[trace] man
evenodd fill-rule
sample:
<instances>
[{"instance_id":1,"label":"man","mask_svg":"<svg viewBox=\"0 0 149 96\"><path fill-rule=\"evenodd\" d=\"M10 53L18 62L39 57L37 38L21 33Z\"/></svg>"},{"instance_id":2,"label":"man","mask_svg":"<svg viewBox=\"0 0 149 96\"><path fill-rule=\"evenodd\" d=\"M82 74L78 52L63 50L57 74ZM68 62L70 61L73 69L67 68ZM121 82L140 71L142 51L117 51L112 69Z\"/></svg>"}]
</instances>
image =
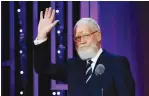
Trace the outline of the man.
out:
<instances>
[{"instance_id":1,"label":"man","mask_svg":"<svg viewBox=\"0 0 149 96\"><path fill-rule=\"evenodd\" d=\"M50 78L67 82L68 84L68 91L70 95L71 96L135 96L135 86L134 82L130 68L129 63L126 57L112 54L101 48L101 33L100 28L95 20L94 20L90 18L83 18L79 20L76 24L74 28L74 39L77 52L79 56L79 57L69 59L68 61L63 64L50 64L48 55L48 49L49 51L48 44L48 40L49 42L47 35L56 24L59 21L57 20L53 22L55 11L50 8L46 8L45 13L43 18L43 12L41 11L40 15L40 19L38 27L38 34L36 39L34 42L34 61L35 69L38 74L41 74L48 75Z\"/></svg>"}]
</instances>

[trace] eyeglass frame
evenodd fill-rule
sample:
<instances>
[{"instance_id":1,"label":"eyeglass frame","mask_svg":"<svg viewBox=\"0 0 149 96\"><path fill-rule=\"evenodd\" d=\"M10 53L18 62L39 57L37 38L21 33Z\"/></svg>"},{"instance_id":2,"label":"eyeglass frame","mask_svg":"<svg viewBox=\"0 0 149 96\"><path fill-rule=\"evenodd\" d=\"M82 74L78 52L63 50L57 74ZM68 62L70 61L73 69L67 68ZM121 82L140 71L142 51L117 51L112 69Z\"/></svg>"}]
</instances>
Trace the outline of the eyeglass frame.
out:
<instances>
[{"instance_id":1,"label":"eyeglass frame","mask_svg":"<svg viewBox=\"0 0 149 96\"><path fill-rule=\"evenodd\" d=\"M80 42L82 37L83 37L84 40L84 36L88 36L91 37L91 35L99 31L95 31L89 34L84 35L76 37L75 37L72 39L76 42ZM76 38L80 38L80 40L78 41L74 39ZM87 40L86 38L85 40Z\"/></svg>"}]
</instances>

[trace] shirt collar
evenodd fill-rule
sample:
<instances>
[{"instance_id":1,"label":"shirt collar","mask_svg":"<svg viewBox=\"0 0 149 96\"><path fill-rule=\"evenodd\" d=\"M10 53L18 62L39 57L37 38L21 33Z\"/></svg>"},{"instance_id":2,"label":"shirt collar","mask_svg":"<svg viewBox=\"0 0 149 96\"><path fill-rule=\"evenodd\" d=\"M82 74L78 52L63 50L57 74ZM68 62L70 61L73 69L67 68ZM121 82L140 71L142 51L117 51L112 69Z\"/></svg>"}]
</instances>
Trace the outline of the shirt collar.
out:
<instances>
[{"instance_id":1,"label":"shirt collar","mask_svg":"<svg viewBox=\"0 0 149 96\"><path fill-rule=\"evenodd\" d=\"M98 62L97 61L97 60L103 51L103 50L104 49L100 48L95 57L91 59L93 62L94 63Z\"/></svg>"}]
</instances>

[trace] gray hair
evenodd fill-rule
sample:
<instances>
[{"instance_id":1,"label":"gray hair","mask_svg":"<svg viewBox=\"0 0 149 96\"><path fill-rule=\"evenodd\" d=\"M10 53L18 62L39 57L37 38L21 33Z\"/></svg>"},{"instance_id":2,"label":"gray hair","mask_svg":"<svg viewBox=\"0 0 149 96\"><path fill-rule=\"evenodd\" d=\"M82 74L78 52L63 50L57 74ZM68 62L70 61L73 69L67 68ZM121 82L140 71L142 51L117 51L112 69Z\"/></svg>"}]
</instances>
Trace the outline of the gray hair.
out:
<instances>
[{"instance_id":1,"label":"gray hair","mask_svg":"<svg viewBox=\"0 0 149 96\"><path fill-rule=\"evenodd\" d=\"M75 24L74 29L75 30L78 25L81 24L89 24L93 27L91 28L95 30L95 31L99 31L100 33L100 27L96 21L94 19L90 18L82 18Z\"/></svg>"}]
</instances>

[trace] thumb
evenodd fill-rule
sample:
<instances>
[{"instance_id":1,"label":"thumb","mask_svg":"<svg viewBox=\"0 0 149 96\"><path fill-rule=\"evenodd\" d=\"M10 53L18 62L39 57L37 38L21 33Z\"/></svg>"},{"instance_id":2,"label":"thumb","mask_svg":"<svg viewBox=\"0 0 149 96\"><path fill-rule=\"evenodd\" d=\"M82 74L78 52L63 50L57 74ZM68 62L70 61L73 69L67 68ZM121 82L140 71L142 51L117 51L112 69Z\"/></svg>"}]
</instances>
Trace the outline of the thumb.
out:
<instances>
[{"instance_id":1,"label":"thumb","mask_svg":"<svg viewBox=\"0 0 149 96\"><path fill-rule=\"evenodd\" d=\"M58 20L57 20L52 23L52 27L53 27L60 21Z\"/></svg>"}]
</instances>

